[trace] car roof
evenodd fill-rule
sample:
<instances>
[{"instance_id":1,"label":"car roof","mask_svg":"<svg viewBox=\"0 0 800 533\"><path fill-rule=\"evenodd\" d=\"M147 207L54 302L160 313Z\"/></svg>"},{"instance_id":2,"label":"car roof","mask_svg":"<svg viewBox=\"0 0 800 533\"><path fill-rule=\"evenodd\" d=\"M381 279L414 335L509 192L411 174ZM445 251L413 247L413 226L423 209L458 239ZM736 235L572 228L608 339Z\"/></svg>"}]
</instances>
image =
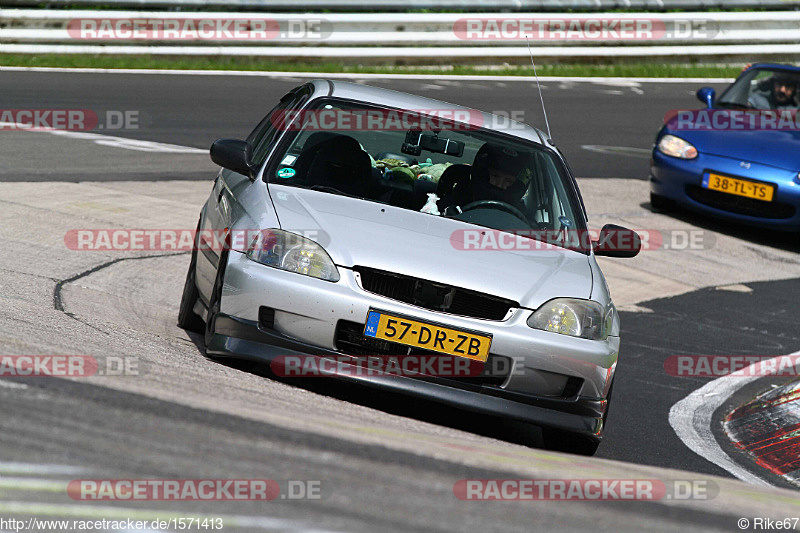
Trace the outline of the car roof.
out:
<instances>
[{"instance_id":1,"label":"car roof","mask_svg":"<svg viewBox=\"0 0 800 533\"><path fill-rule=\"evenodd\" d=\"M310 82L314 87L313 98L332 97L355 100L371 104L413 110L428 110L467 111L470 121L477 126L495 125L489 129L552 148L556 147L545 133L538 129L517 121L482 111L442 101L382 88L375 87L357 83L319 79Z\"/></svg>"}]
</instances>

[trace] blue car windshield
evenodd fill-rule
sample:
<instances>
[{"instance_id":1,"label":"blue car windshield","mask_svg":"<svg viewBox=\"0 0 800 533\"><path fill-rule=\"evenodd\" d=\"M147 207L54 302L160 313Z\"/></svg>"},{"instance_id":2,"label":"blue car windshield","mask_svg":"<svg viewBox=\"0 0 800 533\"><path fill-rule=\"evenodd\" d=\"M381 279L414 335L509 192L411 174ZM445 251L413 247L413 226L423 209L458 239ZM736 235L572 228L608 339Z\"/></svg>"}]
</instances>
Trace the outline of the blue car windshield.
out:
<instances>
[{"instance_id":1,"label":"blue car windshield","mask_svg":"<svg viewBox=\"0 0 800 533\"><path fill-rule=\"evenodd\" d=\"M764 110L771 109L798 109L800 105L800 72L795 71L766 68L751 68L738 78L720 97L717 102L718 107L743 108Z\"/></svg>"},{"instance_id":2,"label":"blue car windshield","mask_svg":"<svg viewBox=\"0 0 800 533\"><path fill-rule=\"evenodd\" d=\"M572 181L558 155L542 145L493 131L482 113L464 109L406 111L329 98L318 100L302 111L285 111L278 121L291 132L277 149L265 171L265 179L272 184L308 188L327 193L345 195L415 211L421 211L503 231L516 230L585 230L582 210Z\"/></svg>"}]
</instances>

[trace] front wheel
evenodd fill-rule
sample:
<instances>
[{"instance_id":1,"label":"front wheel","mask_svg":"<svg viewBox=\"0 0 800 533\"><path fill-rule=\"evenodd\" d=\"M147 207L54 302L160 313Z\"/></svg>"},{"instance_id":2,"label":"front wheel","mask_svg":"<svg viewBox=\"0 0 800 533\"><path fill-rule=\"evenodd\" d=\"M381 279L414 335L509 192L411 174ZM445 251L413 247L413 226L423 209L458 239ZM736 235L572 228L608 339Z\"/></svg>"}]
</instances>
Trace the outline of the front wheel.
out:
<instances>
[{"instance_id":1,"label":"front wheel","mask_svg":"<svg viewBox=\"0 0 800 533\"><path fill-rule=\"evenodd\" d=\"M592 456L597 452L600 442L594 439L574 434L560 430L546 428L542 428L542 433L545 447L579 455ZM606 397L606 406L602 418L602 425L604 430L607 420L613 388L613 381Z\"/></svg>"},{"instance_id":2,"label":"front wheel","mask_svg":"<svg viewBox=\"0 0 800 533\"><path fill-rule=\"evenodd\" d=\"M223 290L225 273L228 257L228 251L224 249L220 255L214 286L209 301L207 317L205 328L205 335L204 342L207 350L215 333L217 318L220 312L221 304L221 298Z\"/></svg>"},{"instance_id":3,"label":"front wheel","mask_svg":"<svg viewBox=\"0 0 800 533\"><path fill-rule=\"evenodd\" d=\"M599 446L600 442L596 440L564 431L548 428L542 428L542 433L545 447L548 449L585 456L593 456L596 452Z\"/></svg>"},{"instance_id":4,"label":"front wheel","mask_svg":"<svg viewBox=\"0 0 800 533\"><path fill-rule=\"evenodd\" d=\"M669 199L665 197L651 192L650 195L650 200L651 208L656 212L665 212L670 210L673 206L673 202Z\"/></svg>"},{"instance_id":5,"label":"front wheel","mask_svg":"<svg viewBox=\"0 0 800 533\"><path fill-rule=\"evenodd\" d=\"M197 250L192 250L190 265L187 272L178 316L178 326L188 331L199 333L204 333L205 325L201 317L194 312L194 306L199 297L199 292L196 285L196 274Z\"/></svg>"}]
</instances>

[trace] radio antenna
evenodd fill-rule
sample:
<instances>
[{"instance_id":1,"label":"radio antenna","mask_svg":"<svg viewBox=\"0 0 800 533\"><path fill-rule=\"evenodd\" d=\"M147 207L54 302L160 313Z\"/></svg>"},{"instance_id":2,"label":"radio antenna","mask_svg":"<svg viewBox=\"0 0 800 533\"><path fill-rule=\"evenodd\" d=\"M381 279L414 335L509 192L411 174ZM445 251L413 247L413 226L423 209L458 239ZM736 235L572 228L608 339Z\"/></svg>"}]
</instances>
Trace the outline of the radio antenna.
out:
<instances>
[{"instance_id":1,"label":"radio antenna","mask_svg":"<svg viewBox=\"0 0 800 533\"><path fill-rule=\"evenodd\" d=\"M551 133L544 103L542 95L541 87L539 83L538 74L537 74L534 60L528 38L526 35L526 42L529 52L533 68L538 90L543 111L548 137L551 143L554 144Z\"/></svg>"}]
</instances>

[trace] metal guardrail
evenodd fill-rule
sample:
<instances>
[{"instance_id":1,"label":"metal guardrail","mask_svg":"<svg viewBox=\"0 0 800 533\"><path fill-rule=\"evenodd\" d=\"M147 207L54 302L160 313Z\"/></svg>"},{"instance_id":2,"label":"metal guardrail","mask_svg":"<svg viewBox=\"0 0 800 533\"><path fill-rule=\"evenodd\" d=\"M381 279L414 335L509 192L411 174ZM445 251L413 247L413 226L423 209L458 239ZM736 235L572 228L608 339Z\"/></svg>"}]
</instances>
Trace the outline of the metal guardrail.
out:
<instances>
[{"instance_id":1,"label":"metal guardrail","mask_svg":"<svg viewBox=\"0 0 800 533\"><path fill-rule=\"evenodd\" d=\"M693 10L746 8L783 10L800 8L800 0L383 0L368 6L371 11L446 10L454 10L466 12L546 12L569 11L597 12L619 9L665 11L675 9ZM363 0L1 0L0 6L6 7L15 6L21 7L46 5L50 7L73 6L111 6L115 8L152 9L200 9L204 10L219 9L266 11L274 12L293 11L329 12L334 11L363 11L365 7Z\"/></svg>"},{"instance_id":2,"label":"metal guardrail","mask_svg":"<svg viewBox=\"0 0 800 533\"><path fill-rule=\"evenodd\" d=\"M318 59L352 62L360 61L402 64L491 63L521 63L527 61L528 54L523 31L512 38L470 39L463 32L465 21L504 19L521 24L532 20L549 22L587 19L586 15L562 14L366 13L289 14L285 13L193 13L121 11L0 9L0 52L19 53L62 53L254 56L288 60L312 61ZM705 60L746 61L771 59L792 62L800 58L800 11L756 12L678 13L612 13L590 16L596 19L645 21L659 30L646 39L627 39L615 37L585 38L532 38L531 44L535 57L552 61L656 58L685 61L694 56ZM141 39L96 36L89 39L77 37L76 28L85 20L193 21L198 19L259 21L275 30L268 40L243 37L166 39L154 37Z\"/></svg>"}]
</instances>

